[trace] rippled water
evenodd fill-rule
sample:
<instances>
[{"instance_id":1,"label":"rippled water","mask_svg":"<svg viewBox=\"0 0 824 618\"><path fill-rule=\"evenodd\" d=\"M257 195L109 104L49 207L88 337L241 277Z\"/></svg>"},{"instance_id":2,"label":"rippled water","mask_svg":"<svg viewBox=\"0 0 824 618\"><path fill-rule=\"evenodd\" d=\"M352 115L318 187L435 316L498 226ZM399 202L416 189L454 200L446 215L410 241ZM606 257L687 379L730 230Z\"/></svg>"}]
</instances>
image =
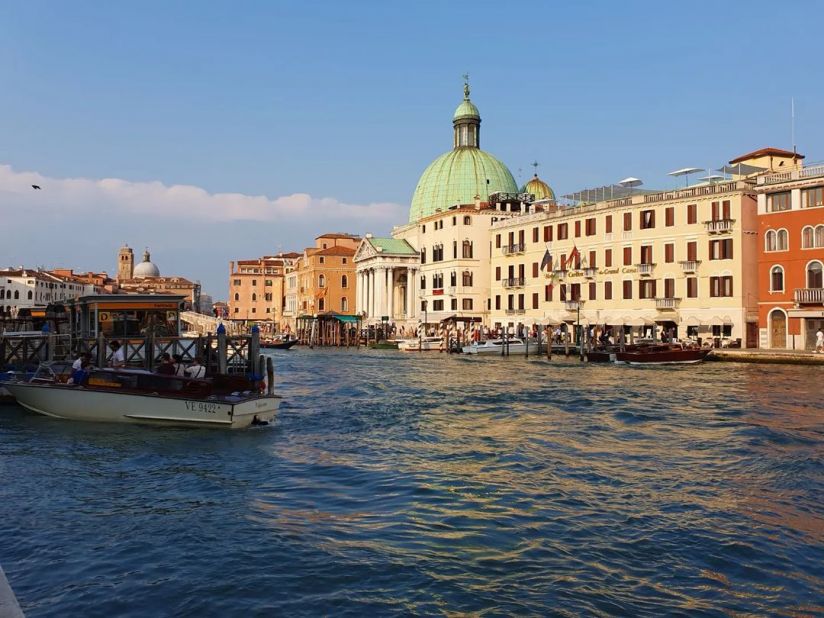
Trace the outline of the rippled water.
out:
<instances>
[{"instance_id":1,"label":"rippled water","mask_svg":"<svg viewBox=\"0 0 824 618\"><path fill-rule=\"evenodd\" d=\"M492 615L824 614L824 375L820 368L714 364L683 368L644 368L586 365L560 359L485 359L386 352L297 350L275 356L285 404L274 426L239 432L180 430L73 423L26 414L14 406L0 408L0 561L28 616L212 616L349 614L354 615L486 613Z\"/></svg>"}]
</instances>

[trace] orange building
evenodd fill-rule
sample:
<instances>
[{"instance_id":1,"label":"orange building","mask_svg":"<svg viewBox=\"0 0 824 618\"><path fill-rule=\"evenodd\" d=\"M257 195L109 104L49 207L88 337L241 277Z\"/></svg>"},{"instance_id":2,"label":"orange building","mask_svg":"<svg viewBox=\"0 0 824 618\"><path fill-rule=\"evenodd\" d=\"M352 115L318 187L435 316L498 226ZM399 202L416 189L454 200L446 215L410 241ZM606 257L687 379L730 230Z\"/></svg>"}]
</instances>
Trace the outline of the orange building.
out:
<instances>
[{"instance_id":1,"label":"orange building","mask_svg":"<svg viewBox=\"0 0 824 618\"><path fill-rule=\"evenodd\" d=\"M358 235L331 233L316 237L315 247L305 249L297 264L297 315L313 315L332 312L341 314L354 315L356 310L355 303L356 295L354 253L361 239Z\"/></svg>"},{"instance_id":2,"label":"orange building","mask_svg":"<svg viewBox=\"0 0 824 618\"><path fill-rule=\"evenodd\" d=\"M759 279L759 317L760 347L814 350L817 330L824 328L824 165L802 166L803 156L790 152L764 148L764 153L770 156L771 170L759 176L756 187L758 203L759 243L758 275Z\"/></svg>"},{"instance_id":3,"label":"orange building","mask_svg":"<svg viewBox=\"0 0 824 618\"><path fill-rule=\"evenodd\" d=\"M270 328L264 330L279 331L283 328L284 288L284 276L293 270L296 261L301 255L297 253L280 253L273 256L265 256L255 259L234 261L230 262L229 301L229 319L234 320L268 323Z\"/></svg>"}]
</instances>

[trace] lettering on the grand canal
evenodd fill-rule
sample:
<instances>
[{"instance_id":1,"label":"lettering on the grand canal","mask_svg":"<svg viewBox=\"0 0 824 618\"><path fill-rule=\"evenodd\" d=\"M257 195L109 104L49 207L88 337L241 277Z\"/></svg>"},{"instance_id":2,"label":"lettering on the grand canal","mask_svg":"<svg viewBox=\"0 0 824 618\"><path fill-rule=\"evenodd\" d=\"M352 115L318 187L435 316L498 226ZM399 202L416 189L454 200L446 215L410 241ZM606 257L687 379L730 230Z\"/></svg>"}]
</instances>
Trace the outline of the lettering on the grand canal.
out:
<instances>
[{"instance_id":1,"label":"lettering on the grand canal","mask_svg":"<svg viewBox=\"0 0 824 618\"><path fill-rule=\"evenodd\" d=\"M185 403L187 411L191 411L204 413L211 414L216 414L218 410L218 404L212 403L201 402L193 401L186 401Z\"/></svg>"}]
</instances>

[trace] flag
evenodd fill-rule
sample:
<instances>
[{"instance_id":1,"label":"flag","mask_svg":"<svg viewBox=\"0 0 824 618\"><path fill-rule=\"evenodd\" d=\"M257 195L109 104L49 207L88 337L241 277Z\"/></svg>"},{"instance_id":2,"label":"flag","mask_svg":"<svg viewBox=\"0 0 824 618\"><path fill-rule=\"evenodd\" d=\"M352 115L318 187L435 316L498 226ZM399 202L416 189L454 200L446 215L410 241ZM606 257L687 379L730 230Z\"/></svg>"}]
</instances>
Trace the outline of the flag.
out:
<instances>
[{"instance_id":1,"label":"flag","mask_svg":"<svg viewBox=\"0 0 824 618\"><path fill-rule=\"evenodd\" d=\"M542 271L550 266L552 260L551 255L549 250L547 249L545 253L541 262L540 269Z\"/></svg>"},{"instance_id":2,"label":"flag","mask_svg":"<svg viewBox=\"0 0 824 618\"><path fill-rule=\"evenodd\" d=\"M576 246L574 246L572 251L567 259L566 263L566 267L569 268L570 264L573 264L576 257L580 257L580 253Z\"/></svg>"}]
</instances>

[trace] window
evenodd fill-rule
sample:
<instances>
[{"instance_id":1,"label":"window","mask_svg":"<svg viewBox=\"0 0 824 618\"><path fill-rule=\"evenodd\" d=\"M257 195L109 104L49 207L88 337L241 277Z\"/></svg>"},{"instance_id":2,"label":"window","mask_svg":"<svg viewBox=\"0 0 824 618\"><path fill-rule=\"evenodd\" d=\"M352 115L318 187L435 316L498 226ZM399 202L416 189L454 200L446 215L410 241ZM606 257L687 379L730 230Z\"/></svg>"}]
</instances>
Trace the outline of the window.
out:
<instances>
[{"instance_id":1,"label":"window","mask_svg":"<svg viewBox=\"0 0 824 618\"><path fill-rule=\"evenodd\" d=\"M495 298L495 308L496 310L500 310L501 308L501 297L500 295L496 295Z\"/></svg>"},{"instance_id":2,"label":"window","mask_svg":"<svg viewBox=\"0 0 824 618\"><path fill-rule=\"evenodd\" d=\"M466 225L471 225L471 216L467 216L469 215L463 217L463 224ZM471 304L471 299L469 299L470 301L470 306Z\"/></svg>"},{"instance_id":3,"label":"window","mask_svg":"<svg viewBox=\"0 0 824 618\"><path fill-rule=\"evenodd\" d=\"M465 287L472 287L473 283L473 275L471 271L464 271L462 274L462 285Z\"/></svg>"},{"instance_id":4,"label":"window","mask_svg":"<svg viewBox=\"0 0 824 618\"><path fill-rule=\"evenodd\" d=\"M347 264L347 259L348 258L344 257L342 259L342 264Z\"/></svg>"},{"instance_id":5,"label":"window","mask_svg":"<svg viewBox=\"0 0 824 618\"><path fill-rule=\"evenodd\" d=\"M532 265L532 277L535 278L539 277L539 263L537 262L533 262Z\"/></svg>"},{"instance_id":6,"label":"window","mask_svg":"<svg viewBox=\"0 0 824 618\"><path fill-rule=\"evenodd\" d=\"M450 306L451 310L456 311L458 306L458 303L457 298L452 298L450 302Z\"/></svg>"},{"instance_id":7,"label":"window","mask_svg":"<svg viewBox=\"0 0 824 618\"><path fill-rule=\"evenodd\" d=\"M434 262L443 261L443 246L444 245L441 244L433 246L432 251L432 261Z\"/></svg>"},{"instance_id":8,"label":"window","mask_svg":"<svg viewBox=\"0 0 824 618\"><path fill-rule=\"evenodd\" d=\"M596 263L596 259L597 253L594 249L589 252L589 257L587 265L588 268L593 268L593 269L597 267Z\"/></svg>"},{"instance_id":9,"label":"window","mask_svg":"<svg viewBox=\"0 0 824 618\"><path fill-rule=\"evenodd\" d=\"M818 261L812 261L807 267L807 287L819 289L824 287L824 268L822 268L822 263Z\"/></svg>"},{"instance_id":10,"label":"window","mask_svg":"<svg viewBox=\"0 0 824 618\"><path fill-rule=\"evenodd\" d=\"M611 300L612 298L612 282L607 280L604 284L604 299L607 300Z\"/></svg>"},{"instance_id":11,"label":"window","mask_svg":"<svg viewBox=\"0 0 824 618\"><path fill-rule=\"evenodd\" d=\"M811 226L807 226L802 229L802 241L801 245L802 249L814 248L815 244L814 235L814 228ZM769 244L769 236L772 231L770 229L765 236L765 251L770 251ZM775 244L775 240L773 240L773 247Z\"/></svg>"},{"instance_id":12,"label":"window","mask_svg":"<svg viewBox=\"0 0 824 618\"><path fill-rule=\"evenodd\" d=\"M640 229L651 229L655 227L655 210L645 210L640 212Z\"/></svg>"},{"instance_id":13,"label":"window","mask_svg":"<svg viewBox=\"0 0 824 618\"><path fill-rule=\"evenodd\" d=\"M789 247L788 236L788 232L785 228L777 231L776 246L776 250L781 251L787 251Z\"/></svg>"},{"instance_id":14,"label":"window","mask_svg":"<svg viewBox=\"0 0 824 618\"><path fill-rule=\"evenodd\" d=\"M791 193L787 191L767 195L767 212L777 212L789 210L791 206Z\"/></svg>"},{"instance_id":15,"label":"window","mask_svg":"<svg viewBox=\"0 0 824 618\"><path fill-rule=\"evenodd\" d=\"M457 259L457 241L455 240L453 240L453 259Z\"/></svg>"},{"instance_id":16,"label":"window","mask_svg":"<svg viewBox=\"0 0 824 618\"><path fill-rule=\"evenodd\" d=\"M540 242L539 241L539 229L538 227L534 227L532 231L532 239L534 243Z\"/></svg>"},{"instance_id":17,"label":"window","mask_svg":"<svg viewBox=\"0 0 824 618\"><path fill-rule=\"evenodd\" d=\"M514 295L510 293L507 297L507 309L512 311L515 307L514 306Z\"/></svg>"},{"instance_id":18,"label":"window","mask_svg":"<svg viewBox=\"0 0 824 618\"><path fill-rule=\"evenodd\" d=\"M525 244L525 232L522 228L520 231L519 229L518 236L519 240L518 241L522 248Z\"/></svg>"},{"instance_id":19,"label":"window","mask_svg":"<svg viewBox=\"0 0 824 618\"><path fill-rule=\"evenodd\" d=\"M691 241L687 243L687 261L697 261L697 241Z\"/></svg>"},{"instance_id":20,"label":"window","mask_svg":"<svg viewBox=\"0 0 824 618\"><path fill-rule=\"evenodd\" d=\"M325 280L325 275L321 274L318 279L318 287L320 288L324 288L325 286L326 281Z\"/></svg>"},{"instance_id":21,"label":"window","mask_svg":"<svg viewBox=\"0 0 824 618\"><path fill-rule=\"evenodd\" d=\"M695 277L689 277L686 279L687 285L687 298L698 298L698 279Z\"/></svg>"},{"instance_id":22,"label":"window","mask_svg":"<svg viewBox=\"0 0 824 618\"><path fill-rule=\"evenodd\" d=\"M776 265L771 268L770 273L770 292L784 292L784 269L780 266Z\"/></svg>"},{"instance_id":23,"label":"window","mask_svg":"<svg viewBox=\"0 0 824 618\"><path fill-rule=\"evenodd\" d=\"M274 284L273 283L271 279L266 279L264 283L265 285L270 287Z\"/></svg>"},{"instance_id":24,"label":"window","mask_svg":"<svg viewBox=\"0 0 824 618\"><path fill-rule=\"evenodd\" d=\"M671 278L665 278L664 281L664 298L675 298L675 280Z\"/></svg>"},{"instance_id":25,"label":"window","mask_svg":"<svg viewBox=\"0 0 824 618\"><path fill-rule=\"evenodd\" d=\"M348 288L348 279L347 275L342 275L341 280L341 287L345 289L346 288Z\"/></svg>"},{"instance_id":26,"label":"window","mask_svg":"<svg viewBox=\"0 0 824 618\"><path fill-rule=\"evenodd\" d=\"M437 273L432 276L433 285L432 283L433 289L443 289L443 273Z\"/></svg>"},{"instance_id":27,"label":"window","mask_svg":"<svg viewBox=\"0 0 824 618\"><path fill-rule=\"evenodd\" d=\"M575 235L576 239L577 238L581 236L581 221L577 219L574 223Z\"/></svg>"},{"instance_id":28,"label":"window","mask_svg":"<svg viewBox=\"0 0 824 618\"><path fill-rule=\"evenodd\" d=\"M251 313L254 313L252 314L256 313L256 308L253 307L251 310Z\"/></svg>"},{"instance_id":29,"label":"window","mask_svg":"<svg viewBox=\"0 0 824 618\"><path fill-rule=\"evenodd\" d=\"M589 283L588 296L589 300L596 300L596 284L595 282L591 282Z\"/></svg>"},{"instance_id":30,"label":"window","mask_svg":"<svg viewBox=\"0 0 824 618\"><path fill-rule=\"evenodd\" d=\"M318 301L318 310L320 311L324 311L325 309L325 300L324 298L320 298Z\"/></svg>"},{"instance_id":31,"label":"window","mask_svg":"<svg viewBox=\"0 0 824 618\"><path fill-rule=\"evenodd\" d=\"M811 226L806 226L802 231L802 249L815 248L824 248L824 225L819 225L814 228Z\"/></svg>"},{"instance_id":32,"label":"window","mask_svg":"<svg viewBox=\"0 0 824 618\"><path fill-rule=\"evenodd\" d=\"M495 279L496 281L500 281L501 279L501 268L500 266L496 266L495 275Z\"/></svg>"},{"instance_id":33,"label":"window","mask_svg":"<svg viewBox=\"0 0 824 618\"><path fill-rule=\"evenodd\" d=\"M698 220L697 213L697 204L689 204L687 207L687 224L696 224Z\"/></svg>"},{"instance_id":34,"label":"window","mask_svg":"<svg viewBox=\"0 0 824 618\"><path fill-rule=\"evenodd\" d=\"M567 291L566 284L561 284L559 287L559 299L562 303L563 302L567 300Z\"/></svg>"},{"instance_id":35,"label":"window","mask_svg":"<svg viewBox=\"0 0 824 618\"><path fill-rule=\"evenodd\" d=\"M650 245L646 245L641 247L641 258L640 263L645 264L653 264L653 258L652 260L653 252L652 253L653 247Z\"/></svg>"},{"instance_id":36,"label":"window","mask_svg":"<svg viewBox=\"0 0 824 618\"><path fill-rule=\"evenodd\" d=\"M624 231L631 231L632 227L632 213L628 212L627 212L625 213L624 214L624 222L623 227Z\"/></svg>"},{"instance_id":37,"label":"window","mask_svg":"<svg viewBox=\"0 0 824 618\"><path fill-rule=\"evenodd\" d=\"M733 259L733 239L722 239L720 240L713 240L709 242L709 260L718 260Z\"/></svg>"},{"instance_id":38,"label":"window","mask_svg":"<svg viewBox=\"0 0 824 618\"><path fill-rule=\"evenodd\" d=\"M552 231L553 233L553 228L551 225L548 225L544 226L544 241L547 242L551 242L553 236Z\"/></svg>"},{"instance_id":39,"label":"window","mask_svg":"<svg viewBox=\"0 0 824 618\"><path fill-rule=\"evenodd\" d=\"M455 287L457 284L457 275L455 271L450 272L450 286Z\"/></svg>"},{"instance_id":40,"label":"window","mask_svg":"<svg viewBox=\"0 0 824 618\"><path fill-rule=\"evenodd\" d=\"M623 299L632 299L632 280L623 280Z\"/></svg>"},{"instance_id":41,"label":"window","mask_svg":"<svg viewBox=\"0 0 824 618\"><path fill-rule=\"evenodd\" d=\"M596 234L596 220L593 216L593 218L589 218L585 220L585 230L586 236L591 236Z\"/></svg>"},{"instance_id":42,"label":"window","mask_svg":"<svg viewBox=\"0 0 824 618\"><path fill-rule=\"evenodd\" d=\"M458 217L454 216L452 218L452 225L455 226L457 225L457 218Z\"/></svg>"},{"instance_id":43,"label":"window","mask_svg":"<svg viewBox=\"0 0 824 618\"><path fill-rule=\"evenodd\" d=\"M532 296L532 309L538 309L539 307L539 294L537 293L533 293Z\"/></svg>"},{"instance_id":44,"label":"window","mask_svg":"<svg viewBox=\"0 0 824 618\"><path fill-rule=\"evenodd\" d=\"M464 240L462 246L462 258L469 259L473 258L473 243L468 240Z\"/></svg>"},{"instance_id":45,"label":"window","mask_svg":"<svg viewBox=\"0 0 824 618\"><path fill-rule=\"evenodd\" d=\"M552 301L552 291L553 287L552 284L546 284L545 287L545 293L544 297L546 302Z\"/></svg>"},{"instance_id":46,"label":"window","mask_svg":"<svg viewBox=\"0 0 824 618\"><path fill-rule=\"evenodd\" d=\"M639 283L639 299L652 299L656 297L656 280L640 280Z\"/></svg>"},{"instance_id":47,"label":"window","mask_svg":"<svg viewBox=\"0 0 824 618\"><path fill-rule=\"evenodd\" d=\"M632 265L632 247L623 247L623 265Z\"/></svg>"},{"instance_id":48,"label":"window","mask_svg":"<svg viewBox=\"0 0 824 618\"><path fill-rule=\"evenodd\" d=\"M557 238L559 240L564 240L568 238L568 223L562 223L558 225Z\"/></svg>"},{"instance_id":49,"label":"window","mask_svg":"<svg viewBox=\"0 0 824 618\"><path fill-rule=\"evenodd\" d=\"M251 299L253 303L257 301L257 297L256 293L252 293Z\"/></svg>"},{"instance_id":50,"label":"window","mask_svg":"<svg viewBox=\"0 0 824 618\"><path fill-rule=\"evenodd\" d=\"M731 297L733 294L733 285L732 276L717 276L713 277L710 277L710 297Z\"/></svg>"},{"instance_id":51,"label":"window","mask_svg":"<svg viewBox=\"0 0 824 618\"><path fill-rule=\"evenodd\" d=\"M320 256L319 258L319 262L320 264L324 264L325 262L325 258L324 256ZM325 245L324 248L326 248ZM254 285L254 282L253 283Z\"/></svg>"},{"instance_id":52,"label":"window","mask_svg":"<svg viewBox=\"0 0 824 618\"><path fill-rule=\"evenodd\" d=\"M443 310L444 302L442 299L438 299L433 301L433 311L441 311Z\"/></svg>"},{"instance_id":53,"label":"window","mask_svg":"<svg viewBox=\"0 0 824 618\"><path fill-rule=\"evenodd\" d=\"M421 290L425 290L426 288L426 278L425 276L421 276L420 283L420 288Z\"/></svg>"},{"instance_id":54,"label":"window","mask_svg":"<svg viewBox=\"0 0 824 618\"><path fill-rule=\"evenodd\" d=\"M604 266L608 268L612 266L612 249L606 249L605 252Z\"/></svg>"},{"instance_id":55,"label":"window","mask_svg":"<svg viewBox=\"0 0 824 618\"><path fill-rule=\"evenodd\" d=\"M665 263L670 263L674 262L674 243L668 243L664 245L665 251Z\"/></svg>"},{"instance_id":56,"label":"window","mask_svg":"<svg viewBox=\"0 0 824 618\"><path fill-rule=\"evenodd\" d=\"M465 298L463 299L462 300L462 310L469 311L473 310L473 299L471 298Z\"/></svg>"},{"instance_id":57,"label":"window","mask_svg":"<svg viewBox=\"0 0 824 618\"><path fill-rule=\"evenodd\" d=\"M605 218L605 233L609 234L612 233L612 215L607 215Z\"/></svg>"},{"instance_id":58,"label":"window","mask_svg":"<svg viewBox=\"0 0 824 618\"><path fill-rule=\"evenodd\" d=\"M242 285L241 284L241 280L239 279L234 279L233 281L233 285L236 286Z\"/></svg>"},{"instance_id":59,"label":"window","mask_svg":"<svg viewBox=\"0 0 824 618\"><path fill-rule=\"evenodd\" d=\"M495 247L497 248L501 248L501 234L496 234L495 243Z\"/></svg>"},{"instance_id":60,"label":"window","mask_svg":"<svg viewBox=\"0 0 824 618\"><path fill-rule=\"evenodd\" d=\"M239 301L239 294L237 293L235 293L234 298L235 301Z\"/></svg>"},{"instance_id":61,"label":"window","mask_svg":"<svg viewBox=\"0 0 824 618\"><path fill-rule=\"evenodd\" d=\"M811 208L824 206L824 187L813 187L815 188L802 189L801 194L802 199L801 204L801 208Z\"/></svg>"},{"instance_id":62,"label":"window","mask_svg":"<svg viewBox=\"0 0 824 618\"><path fill-rule=\"evenodd\" d=\"M576 301L581 300L581 284L575 283L570 285L570 296L571 300Z\"/></svg>"},{"instance_id":63,"label":"window","mask_svg":"<svg viewBox=\"0 0 824 618\"><path fill-rule=\"evenodd\" d=\"M256 279L253 279L252 282L252 286L256 286L257 284L257 283Z\"/></svg>"},{"instance_id":64,"label":"window","mask_svg":"<svg viewBox=\"0 0 824 618\"><path fill-rule=\"evenodd\" d=\"M665 227L671 227L675 225L674 218L675 220L675 211L674 207L667 207L665 210Z\"/></svg>"}]
</instances>

